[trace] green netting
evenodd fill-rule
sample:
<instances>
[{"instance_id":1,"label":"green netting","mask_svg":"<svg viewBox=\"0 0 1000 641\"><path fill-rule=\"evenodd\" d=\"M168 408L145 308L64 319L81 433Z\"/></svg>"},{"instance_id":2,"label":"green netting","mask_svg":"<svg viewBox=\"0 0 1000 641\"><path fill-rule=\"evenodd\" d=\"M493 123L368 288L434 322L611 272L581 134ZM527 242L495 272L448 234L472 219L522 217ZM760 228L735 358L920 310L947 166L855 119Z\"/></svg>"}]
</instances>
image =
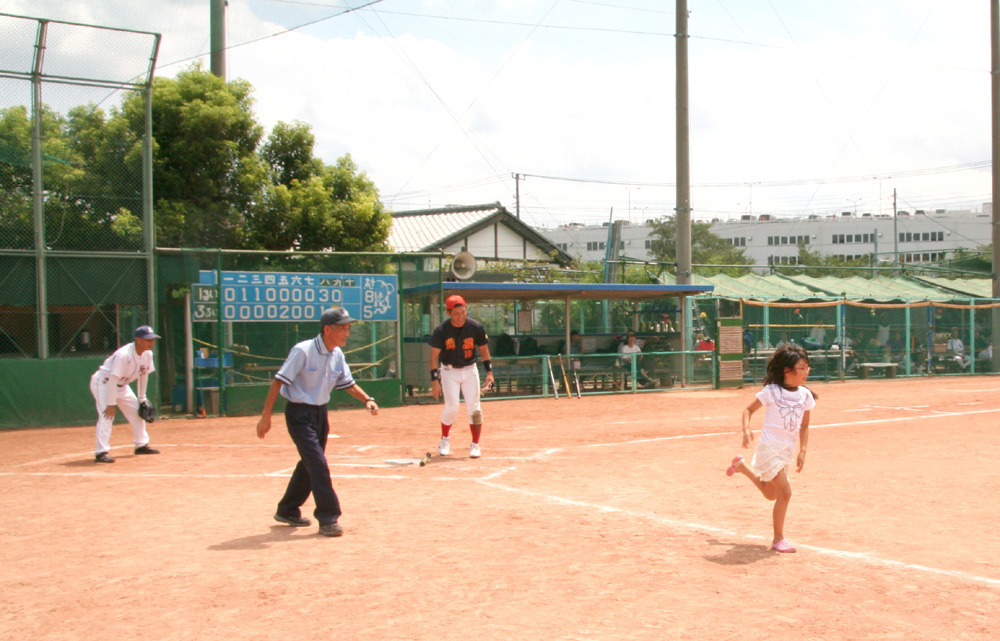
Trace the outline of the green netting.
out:
<instances>
[{"instance_id":1,"label":"green netting","mask_svg":"<svg viewBox=\"0 0 1000 641\"><path fill-rule=\"evenodd\" d=\"M438 279L439 271L422 270L426 256L419 255L252 252L206 250L161 250L157 265L158 290L161 304L159 362L164 389L169 391L171 405L185 407L188 384L186 318L188 313L185 296L199 280L202 272L232 271L274 273L332 274L373 274L396 275L398 281L426 280L431 274ZM222 322L216 320L192 321L191 347L194 353L191 385L196 391L195 403L209 412L241 413L260 410L264 393L295 343L315 337L320 332L317 320ZM355 379L362 383L395 383L395 393L382 400L387 406L399 401L402 371L399 356L399 323L392 321L355 323L344 351ZM227 401L231 399L244 399L239 403ZM414 277L414 271L427 275Z\"/></svg>"}]
</instances>

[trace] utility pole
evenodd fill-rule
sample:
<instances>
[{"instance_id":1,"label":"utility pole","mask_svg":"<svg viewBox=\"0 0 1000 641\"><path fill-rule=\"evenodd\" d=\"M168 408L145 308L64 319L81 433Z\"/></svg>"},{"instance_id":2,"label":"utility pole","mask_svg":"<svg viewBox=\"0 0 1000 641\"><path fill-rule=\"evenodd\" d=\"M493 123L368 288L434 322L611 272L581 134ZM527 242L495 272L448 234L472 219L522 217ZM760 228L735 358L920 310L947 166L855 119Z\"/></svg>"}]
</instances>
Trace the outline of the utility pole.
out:
<instances>
[{"instance_id":1,"label":"utility pole","mask_svg":"<svg viewBox=\"0 0 1000 641\"><path fill-rule=\"evenodd\" d=\"M514 174L515 182L515 201L516 217L520 220L520 204L519 187L519 183L520 175L517 173Z\"/></svg>"},{"instance_id":2,"label":"utility pole","mask_svg":"<svg viewBox=\"0 0 1000 641\"><path fill-rule=\"evenodd\" d=\"M690 184L688 79L688 13L686 0L676 0L676 7L676 162L676 258L677 262L676 281L678 285L690 285L692 281L692 247Z\"/></svg>"},{"instance_id":3,"label":"utility pole","mask_svg":"<svg viewBox=\"0 0 1000 641\"><path fill-rule=\"evenodd\" d=\"M1000 267L1000 0L990 0L991 22L991 103L992 125L992 195L991 210L992 232L992 295L994 299L1000 298L1000 276L997 271ZM992 308L992 326L991 341L1000 340L1000 308ZM997 371L1000 366L1000 349L993 349L992 370Z\"/></svg>"},{"instance_id":4,"label":"utility pole","mask_svg":"<svg viewBox=\"0 0 1000 641\"><path fill-rule=\"evenodd\" d=\"M213 74L225 80L226 76L226 41L225 18L227 0L210 0L210 69Z\"/></svg>"}]
</instances>

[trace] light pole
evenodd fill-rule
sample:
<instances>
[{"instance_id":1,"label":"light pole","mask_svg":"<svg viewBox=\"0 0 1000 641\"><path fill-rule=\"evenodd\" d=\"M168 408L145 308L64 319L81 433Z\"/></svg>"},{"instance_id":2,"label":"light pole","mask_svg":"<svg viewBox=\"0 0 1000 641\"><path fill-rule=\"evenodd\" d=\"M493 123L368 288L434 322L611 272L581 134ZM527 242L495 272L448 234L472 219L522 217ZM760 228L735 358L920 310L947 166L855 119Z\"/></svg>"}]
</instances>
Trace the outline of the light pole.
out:
<instances>
[{"instance_id":1,"label":"light pole","mask_svg":"<svg viewBox=\"0 0 1000 641\"><path fill-rule=\"evenodd\" d=\"M853 203L854 207L854 216L857 217L857 208L858 204L862 198L853 199L849 198L848 197L848 201Z\"/></svg>"},{"instance_id":2,"label":"light pole","mask_svg":"<svg viewBox=\"0 0 1000 641\"><path fill-rule=\"evenodd\" d=\"M752 215L752 189L755 184L761 184L758 182L744 182L749 188L748 210L747 214Z\"/></svg>"},{"instance_id":3,"label":"light pole","mask_svg":"<svg viewBox=\"0 0 1000 641\"><path fill-rule=\"evenodd\" d=\"M631 195L632 187L627 187L628 197L628 220L631 224ZM641 189L641 187L634 188L637 190Z\"/></svg>"},{"instance_id":4,"label":"light pole","mask_svg":"<svg viewBox=\"0 0 1000 641\"><path fill-rule=\"evenodd\" d=\"M898 231L898 223L897 200L896 188L893 188L893 227L894 249L894 266L898 268L899 264L899 253L898 240L899 236Z\"/></svg>"}]
</instances>

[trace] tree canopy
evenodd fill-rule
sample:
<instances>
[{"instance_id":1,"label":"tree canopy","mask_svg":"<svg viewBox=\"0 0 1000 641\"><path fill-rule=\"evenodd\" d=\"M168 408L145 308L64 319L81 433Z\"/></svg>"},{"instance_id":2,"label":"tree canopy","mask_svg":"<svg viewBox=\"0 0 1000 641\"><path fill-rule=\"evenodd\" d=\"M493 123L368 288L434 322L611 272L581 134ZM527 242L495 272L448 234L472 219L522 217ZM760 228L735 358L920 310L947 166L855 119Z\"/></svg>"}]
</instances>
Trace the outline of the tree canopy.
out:
<instances>
[{"instance_id":1,"label":"tree canopy","mask_svg":"<svg viewBox=\"0 0 1000 641\"><path fill-rule=\"evenodd\" d=\"M719 265L718 269L702 269L698 272L704 275L720 273L738 274L741 270L730 266L751 264L750 260L744 255L743 250L733 246L729 241L718 236L711 232L711 224L707 222L692 221L691 226L692 264ZM676 218L672 215L653 222L652 241L649 249L658 262L676 263Z\"/></svg>"},{"instance_id":2,"label":"tree canopy","mask_svg":"<svg viewBox=\"0 0 1000 641\"><path fill-rule=\"evenodd\" d=\"M224 81L195 64L173 78L156 78L152 93L154 216L157 246L196 248L360 251L385 251L391 219L381 203L375 186L347 154L329 166L314 156L314 134L305 122L277 123L267 138L253 111L253 88L243 80ZM45 191L46 244L55 249L96 250L136 250L142 247L142 150L145 110L142 94L135 93L107 112L93 105L75 107L63 116L46 106L42 112L43 175ZM27 249L33 244L31 150L31 118L25 106L0 109L0 247Z\"/></svg>"}]
</instances>

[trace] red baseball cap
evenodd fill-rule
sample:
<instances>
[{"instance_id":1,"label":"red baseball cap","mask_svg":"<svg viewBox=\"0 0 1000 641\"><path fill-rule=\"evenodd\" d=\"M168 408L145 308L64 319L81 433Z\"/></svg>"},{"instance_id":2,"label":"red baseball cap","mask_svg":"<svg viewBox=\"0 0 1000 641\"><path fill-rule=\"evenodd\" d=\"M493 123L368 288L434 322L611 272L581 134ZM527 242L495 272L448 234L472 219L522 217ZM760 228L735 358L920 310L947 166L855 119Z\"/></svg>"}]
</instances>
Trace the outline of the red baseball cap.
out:
<instances>
[{"instance_id":1,"label":"red baseball cap","mask_svg":"<svg viewBox=\"0 0 1000 641\"><path fill-rule=\"evenodd\" d=\"M466 306L466 302L462 296L456 295L452 295L447 298L445 302L446 308L449 312L453 309L458 306Z\"/></svg>"}]
</instances>

